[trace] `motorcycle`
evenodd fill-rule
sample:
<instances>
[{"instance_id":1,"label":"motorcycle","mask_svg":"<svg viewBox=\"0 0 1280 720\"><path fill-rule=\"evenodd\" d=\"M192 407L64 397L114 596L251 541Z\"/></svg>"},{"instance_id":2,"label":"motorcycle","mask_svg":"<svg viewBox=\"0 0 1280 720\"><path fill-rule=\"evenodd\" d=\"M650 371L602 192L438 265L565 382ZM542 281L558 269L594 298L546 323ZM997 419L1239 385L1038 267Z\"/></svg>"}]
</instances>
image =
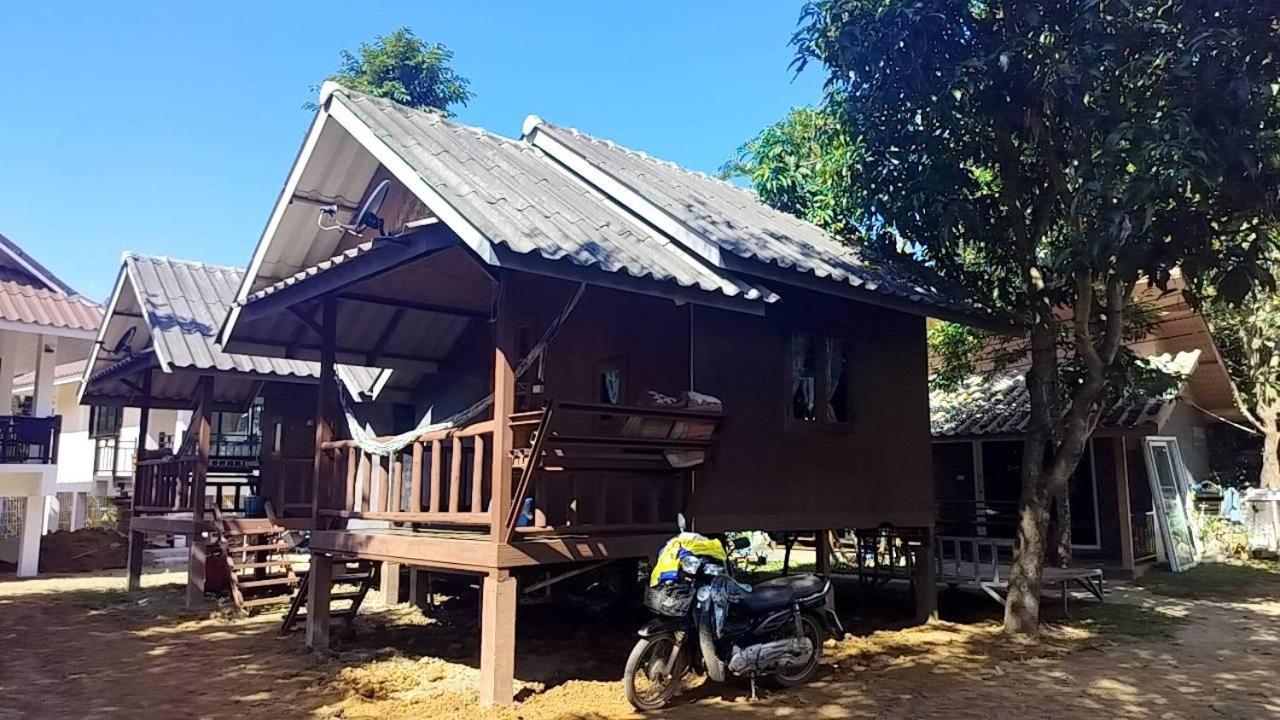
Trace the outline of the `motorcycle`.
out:
<instances>
[{"instance_id":1,"label":"motorcycle","mask_svg":"<svg viewBox=\"0 0 1280 720\"><path fill-rule=\"evenodd\" d=\"M623 682L627 699L640 712L662 709L677 692L686 673L704 671L712 681L723 682L730 676L745 677L750 681L752 699L756 698L756 680L764 679L784 688L805 684L814 678L819 670L824 637L842 638L844 632L834 609L834 595L829 581L813 574L786 576L749 586L734 581L727 551L716 552L705 537L682 532L664 548L664 556L674 543L685 543L674 551L678 568L662 573L663 577L646 589L646 605L658 616L640 628L639 638L627 661Z\"/></svg>"}]
</instances>

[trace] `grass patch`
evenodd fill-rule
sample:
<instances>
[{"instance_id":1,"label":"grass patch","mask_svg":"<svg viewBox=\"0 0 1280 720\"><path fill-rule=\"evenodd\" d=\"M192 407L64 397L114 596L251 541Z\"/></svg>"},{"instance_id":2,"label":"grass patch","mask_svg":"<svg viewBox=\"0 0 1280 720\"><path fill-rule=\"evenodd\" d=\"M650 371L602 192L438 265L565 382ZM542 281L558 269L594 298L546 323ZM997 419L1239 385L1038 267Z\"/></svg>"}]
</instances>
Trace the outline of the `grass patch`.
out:
<instances>
[{"instance_id":1,"label":"grass patch","mask_svg":"<svg viewBox=\"0 0 1280 720\"><path fill-rule=\"evenodd\" d=\"M739 562L734 579L747 584L754 584L778 577L783 574L783 561L780 556L758 565ZM815 573L817 564L812 560L798 562L794 560L790 563L789 574Z\"/></svg>"},{"instance_id":2,"label":"grass patch","mask_svg":"<svg viewBox=\"0 0 1280 720\"><path fill-rule=\"evenodd\" d=\"M1070 618L1055 617L1047 623L1084 631L1101 638L1127 639L1142 641L1171 640L1175 638L1180 627L1187 622L1185 618L1168 614L1152 608L1132 604L1114 603L1081 602L1072 606Z\"/></svg>"},{"instance_id":3,"label":"grass patch","mask_svg":"<svg viewBox=\"0 0 1280 720\"><path fill-rule=\"evenodd\" d=\"M1161 569L1155 569L1145 574L1137 584L1153 594L1180 599L1238 600L1262 596L1273 596L1280 588L1280 565L1275 562L1252 561L1233 561L1199 565L1187 571L1176 573Z\"/></svg>"}]
</instances>

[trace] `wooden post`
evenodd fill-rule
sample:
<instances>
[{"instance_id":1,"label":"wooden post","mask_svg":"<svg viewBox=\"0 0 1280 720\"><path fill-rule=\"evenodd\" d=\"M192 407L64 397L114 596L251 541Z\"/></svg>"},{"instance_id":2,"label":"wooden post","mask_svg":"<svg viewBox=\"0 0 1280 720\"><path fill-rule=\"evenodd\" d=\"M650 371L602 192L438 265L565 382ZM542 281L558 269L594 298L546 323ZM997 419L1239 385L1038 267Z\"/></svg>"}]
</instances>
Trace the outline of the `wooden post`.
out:
<instances>
[{"instance_id":1,"label":"wooden post","mask_svg":"<svg viewBox=\"0 0 1280 720\"><path fill-rule=\"evenodd\" d=\"M513 487L511 454L513 442L510 417L515 408L515 380L514 371L508 355L507 308L500 306L494 332L494 369L493 402L494 433L491 463L491 477L492 495L490 505L491 539L495 544L504 542L506 521L511 511Z\"/></svg>"},{"instance_id":2,"label":"wooden post","mask_svg":"<svg viewBox=\"0 0 1280 720\"><path fill-rule=\"evenodd\" d=\"M389 607L400 604L400 583L401 567L400 563L383 562L381 570L381 589L384 605Z\"/></svg>"},{"instance_id":3,"label":"wooden post","mask_svg":"<svg viewBox=\"0 0 1280 720\"><path fill-rule=\"evenodd\" d=\"M213 376L201 376L197 392L198 411L193 420L196 424L197 456L190 482L190 498L192 513L192 531L188 545L188 581L186 595L186 604L188 608L198 607L203 603L206 572L206 545L204 537L204 514L206 498L206 484L212 433Z\"/></svg>"},{"instance_id":4,"label":"wooden post","mask_svg":"<svg viewBox=\"0 0 1280 720\"><path fill-rule=\"evenodd\" d=\"M922 623L937 619L937 588L935 546L935 536L933 527L923 528L923 537L921 551L914 569L914 582L916 614L917 622Z\"/></svg>"},{"instance_id":5,"label":"wooden post","mask_svg":"<svg viewBox=\"0 0 1280 720\"><path fill-rule=\"evenodd\" d=\"M127 563L128 573L127 590L131 592L141 589L141 577L144 551L145 547L145 533L132 530L129 534L128 556Z\"/></svg>"},{"instance_id":6,"label":"wooden post","mask_svg":"<svg viewBox=\"0 0 1280 720\"><path fill-rule=\"evenodd\" d=\"M133 469L136 476L136 462L146 458L151 406L152 371L148 370L143 373L142 384L142 390L143 396L140 403L140 412L138 430L138 437L134 457L135 466ZM119 451L117 446L117 456Z\"/></svg>"},{"instance_id":7,"label":"wooden post","mask_svg":"<svg viewBox=\"0 0 1280 720\"><path fill-rule=\"evenodd\" d=\"M515 632L517 595L516 581L507 570L495 569L484 577L481 615L480 706L509 705L514 699Z\"/></svg>"},{"instance_id":8,"label":"wooden post","mask_svg":"<svg viewBox=\"0 0 1280 720\"><path fill-rule=\"evenodd\" d=\"M327 650L329 646L330 626L330 602L333 566L333 557L317 553L311 556L308 584L306 641L307 647L315 651Z\"/></svg>"},{"instance_id":9,"label":"wooden post","mask_svg":"<svg viewBox=\"0 0 1280 720\"><path fill-rule=\"evenodd\" d=\"M816 570L817 574L825 578L830 576L830 570L831 548L829 531L825 530L821 530L815 532L816 538L815 546L816 558Z\"/></svg>"},{"instance_id":10,"label":"wooden post","mask_svg":"<svg viewBox=\"0 0 1280 720\"><path fill-rule=\"evenodd\" d=\"M333 439L332 419L336 416L335 405L337 389L335 382L337 308L334 300L326 299L322 307L321 327L322 333L320 367L316 412L314 420L315 438L315 450L313 468L312 512L314 527L320 528L321 496L329 487L329 473L331 466L321 445Z\"/></svg>"},{"instance_id":11,"label":"wooden post","mask_svg":"<svg viewBox=\"0 0 1280 720\"><path fill-rule=\"evenodd\" d=\"M1120 558L1123 569L1132 570L1136 567L1129 481L1126 438L1122 435L1112 439L1115 483L1117 494L1117 507L1120 548Z\"/></svg>"}]
</instances>

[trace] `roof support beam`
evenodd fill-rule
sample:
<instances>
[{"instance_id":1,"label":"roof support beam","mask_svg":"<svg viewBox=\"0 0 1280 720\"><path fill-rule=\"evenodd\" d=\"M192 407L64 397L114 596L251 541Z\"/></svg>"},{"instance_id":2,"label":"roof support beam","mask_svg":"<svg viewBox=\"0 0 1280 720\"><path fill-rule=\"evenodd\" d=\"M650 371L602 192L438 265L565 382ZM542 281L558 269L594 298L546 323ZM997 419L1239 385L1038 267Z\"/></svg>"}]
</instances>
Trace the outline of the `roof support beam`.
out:
<instances>
[{"instance_id":1,"label":"roof support beam","mask_svg":"<svg viewBox=\"0 0 1280 720\"><path fill-rule=\"evenodd\" d=\"M455 307L405 300L387 298L361 293L343 293L337 296L340 300L376 305L394 308L401 310L412 310L461 317L484 319L488 320L491 315L491 311Z\"/></svg>"},{"instance_id":2,"label":"roof support beam","mask_svg":"<svg viewBox=\"0 0 1280 720\"><path fill-rule=\"evenodd\" d=\"M457 238L445 225L437 223L395 241L377 241L375 246L361 255L335 264L327 269L288 285L281 286L271 293L246 302L240 308L240 321L247 321L272 315L299 304L335 294L352 285L370 280L382 274L398 268L407 263L421 259L457 244ZM223 336L223 346L240 338Z\"/></svg>"}]
</instances>

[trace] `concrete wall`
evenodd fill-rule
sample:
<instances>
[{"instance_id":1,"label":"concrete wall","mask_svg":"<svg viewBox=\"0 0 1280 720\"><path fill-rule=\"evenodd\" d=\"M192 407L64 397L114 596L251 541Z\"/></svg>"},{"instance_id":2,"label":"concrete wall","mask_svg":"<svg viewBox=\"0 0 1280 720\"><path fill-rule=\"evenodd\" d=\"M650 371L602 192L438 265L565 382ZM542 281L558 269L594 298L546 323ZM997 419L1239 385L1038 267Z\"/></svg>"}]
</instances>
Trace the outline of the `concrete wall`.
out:
<instances>
[{"instance_id":1,"label":"concrete wall","mask_svg":"<svg viewBox=\"0 0 1280 720\"><path fill-rule=\"evenodd\" d=\"M1158 434L1177 438L1182 457L1193 483L1197 483L1210 478L1210 465L1207 432L1208 428L1214 421L1202 412L1191 406L1180 402L1176 406Z\"/></svg>"}]
</instances>

